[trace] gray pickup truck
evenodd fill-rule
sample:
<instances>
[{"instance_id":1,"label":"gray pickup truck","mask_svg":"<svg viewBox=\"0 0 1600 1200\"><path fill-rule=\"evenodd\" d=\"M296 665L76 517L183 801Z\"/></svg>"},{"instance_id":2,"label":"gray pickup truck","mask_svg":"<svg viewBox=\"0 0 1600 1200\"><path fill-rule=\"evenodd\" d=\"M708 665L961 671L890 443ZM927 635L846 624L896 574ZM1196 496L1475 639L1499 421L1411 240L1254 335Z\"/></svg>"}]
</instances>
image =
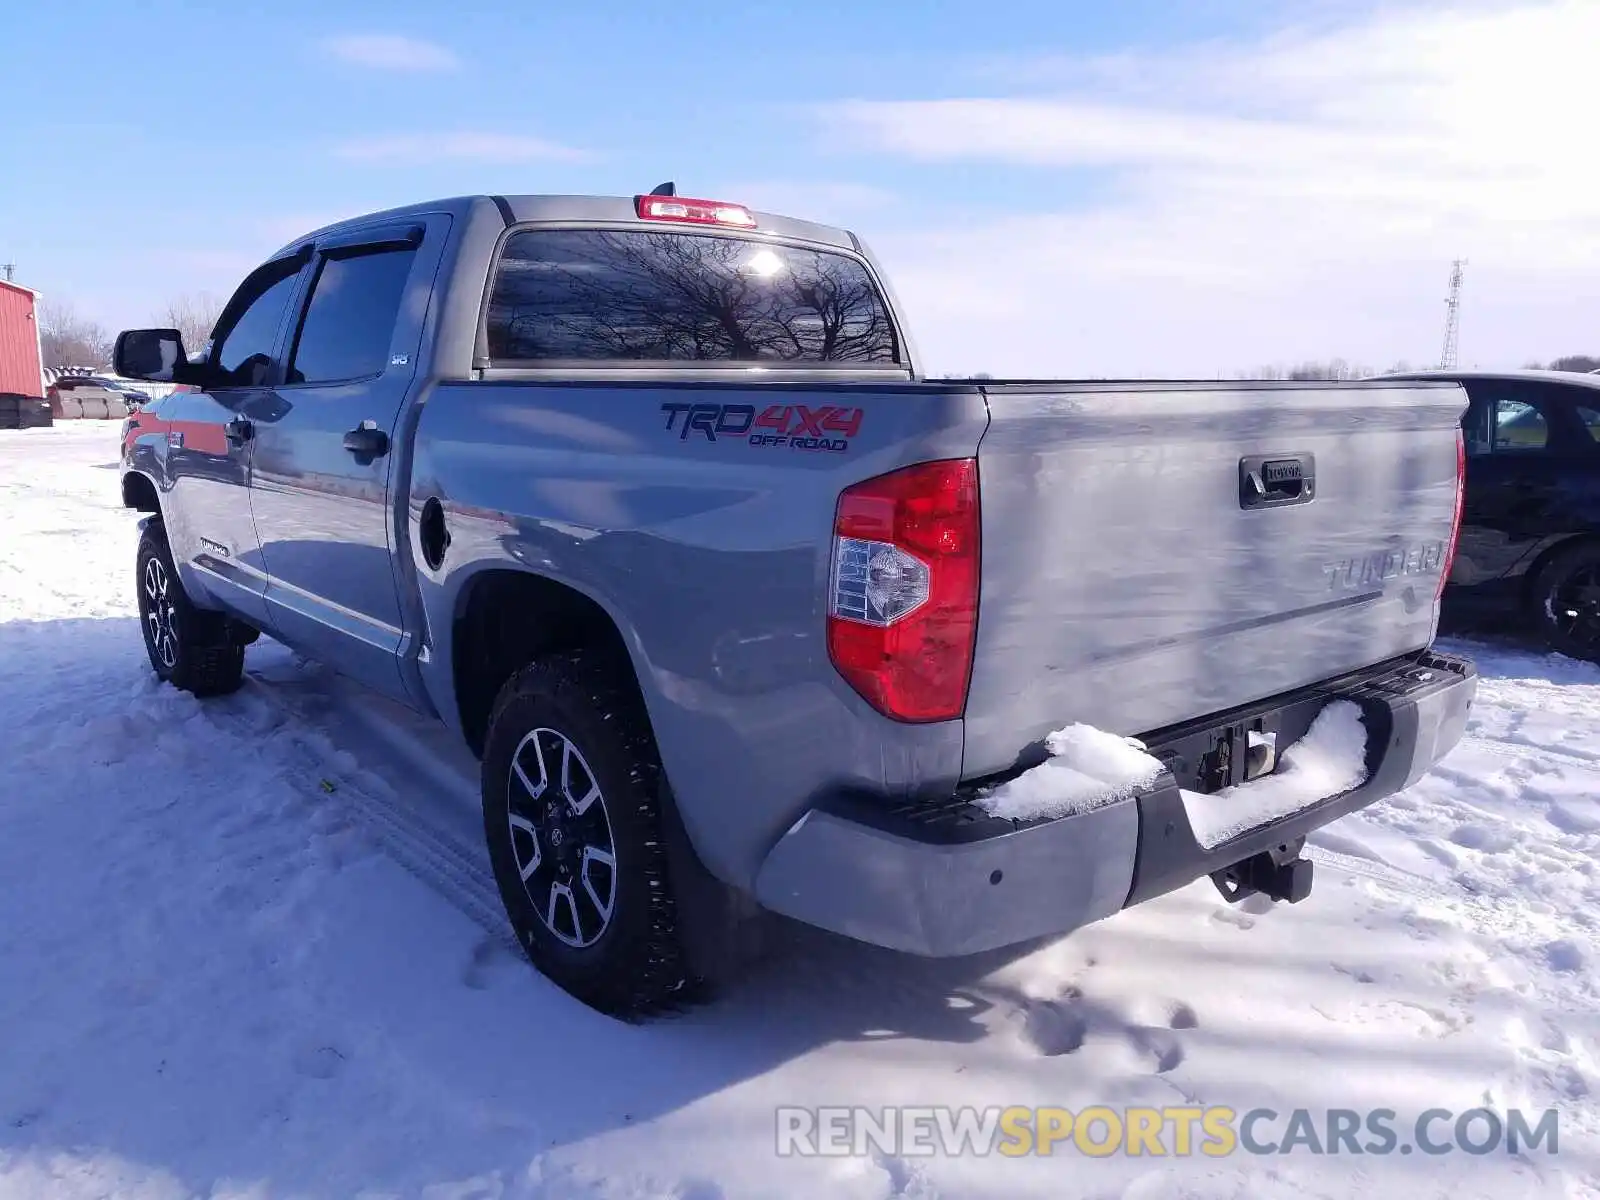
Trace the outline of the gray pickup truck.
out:
<instances>
[{"instance_id":1,"label":"gray pickup truck","mask_svg":"<svg viewBox=\"0 0 1600 1200\"><path fill-rule=\"evenodd\" d=\"M680 1002L728 931L762 909L901 952L953 957L1056 936L1208 875L1226 895L1298 901L1310 888L1305 834L1416 781L1461 737L1477 679L1471 664L1430 650L1460 517L1462 389L1439 383L1005 382L926 379L878 266L854 234L662 189L635 198L470 196L363 216L296 239L242 282L203 350L190 355L175 330L128 330L117 341L119 373L180 388L131 417L123 437L122 498L144 513L136 576L147 653L158 676L200 695L238 687L246 646L262 633L450 726L480 758L485 836L511 926L537 968L596 1009L631 1017ZM1251 808L1329 704L1358 706L1356 776L1279 810ZM1105 795L1019 813L986 801L1056 765L1106 783ZM1059 756L1089 728L1157 768L1130 787ZM1242 815L1220 839L1189 820L1197 797Z\"/></svg>"}]
</instances>

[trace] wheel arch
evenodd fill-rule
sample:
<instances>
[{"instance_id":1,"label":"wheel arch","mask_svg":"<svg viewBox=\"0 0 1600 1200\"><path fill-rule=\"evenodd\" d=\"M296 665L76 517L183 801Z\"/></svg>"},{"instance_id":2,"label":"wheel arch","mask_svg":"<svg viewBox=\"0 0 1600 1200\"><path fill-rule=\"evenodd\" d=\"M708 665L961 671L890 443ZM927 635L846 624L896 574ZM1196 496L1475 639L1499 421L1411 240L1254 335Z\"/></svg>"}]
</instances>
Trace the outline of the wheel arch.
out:
<instances>
[{"instance_id":1,"label":"wheel arch","mask_svg":"<svg viewBox=\"0 0 1600 1200\"><path fill-rule=\"evenodd\" d=\"M1549 566L1560 557L1579 547L1588 546L1600 548L1600 532L1583 532L1562 537L1552 542L1541 550L1528 563L1521 580L1521 598L1524 605L1531 605L1536 598L1541 578Z\"/></svg>"},{"instance_id":2,"label":"wheel arch","mask_svg":"<svg viewBox=\"0 0 1600 1200\"><path fill-rule=\"evenodd\" d=\"M622 681L643 701L643 690L635 657L635 643L611 608L580 587L531 570L488 564L465 579L455 599L450 630L452 697L463 737L475 755L482 756L490 713L499 691L516 672L541 655L592 647L614 662Z\"/></svg>"},{"instance_id":3,"label":"wheel arch","mask_svg":"<svg viewBox=\"0 0 1600 1200\"><path fill-rule=\"evenodd\" d=\"M155 483L148 475L136 470L128 470L123 473L121 485L123 507L159 516L161 512L159 493Z\"/></svg>"}]
</instances>

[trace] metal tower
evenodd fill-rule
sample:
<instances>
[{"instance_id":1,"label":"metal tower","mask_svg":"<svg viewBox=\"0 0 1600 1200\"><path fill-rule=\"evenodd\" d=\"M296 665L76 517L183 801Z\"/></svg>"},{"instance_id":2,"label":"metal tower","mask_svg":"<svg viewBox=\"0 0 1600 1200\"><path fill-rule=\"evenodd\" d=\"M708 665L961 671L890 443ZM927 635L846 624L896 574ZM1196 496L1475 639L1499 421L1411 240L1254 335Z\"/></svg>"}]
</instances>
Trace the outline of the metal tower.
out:
<instances>
[{"instance_id":1,"label":"metal tower","mask_svg":"<svg viewBox=\"0 0 1600 1200\"><path fill-rule=\"evenodd\" d=\"M1453 262L1450 283L1450 294L1446 301L1447 313L1443 353L1441 359L1441 369L1449 370L1456 368L1458 355L1460 309L1464 270L1468 260L1458 259Z\"/></svg>"}]
</instances>

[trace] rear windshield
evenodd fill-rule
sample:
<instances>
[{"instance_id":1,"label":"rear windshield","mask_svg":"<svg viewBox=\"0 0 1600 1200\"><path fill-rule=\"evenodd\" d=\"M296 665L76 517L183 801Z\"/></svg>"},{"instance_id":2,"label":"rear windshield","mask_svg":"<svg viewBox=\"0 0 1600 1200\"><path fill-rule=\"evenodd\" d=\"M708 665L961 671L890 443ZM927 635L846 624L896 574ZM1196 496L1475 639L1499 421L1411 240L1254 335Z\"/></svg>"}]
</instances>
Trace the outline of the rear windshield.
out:
<instances>
[{"instance_id":1,"label":"rear windshield","mask_svg":"<svg viewBox=\"0 0 1600 1200\"><path fill-rule=\"evenodd\" d=\"M901 362L898 340L884 300L861 262L843 255L745 238L656 231L528 230L508 237L497 271L488 314L488 353L494 363L585 361L780 363L893 367Z\"/></svg>"}]
</instances>

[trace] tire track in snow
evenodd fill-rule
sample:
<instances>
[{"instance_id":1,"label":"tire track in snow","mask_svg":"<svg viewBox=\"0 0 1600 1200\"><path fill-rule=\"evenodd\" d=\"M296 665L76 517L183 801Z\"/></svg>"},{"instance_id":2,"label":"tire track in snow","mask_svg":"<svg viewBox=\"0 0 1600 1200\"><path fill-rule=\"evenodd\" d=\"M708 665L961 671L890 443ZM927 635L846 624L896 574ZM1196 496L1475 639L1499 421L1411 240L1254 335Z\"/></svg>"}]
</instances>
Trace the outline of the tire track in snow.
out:
<instances>
[{"instance_id":1,"label":"tire track in snow","mask_svg":"<svg viewBox=\"0 0 1600 1200\"><path fill-rule=\"evenodd\" d=\"M1482 750L1496 757L1508 759L1543 758L1559 760L1573 769L1595 775L1600 781L1600 754L1566 750L1531 740L1514 737L1497 737L1485 735L1468 735L1460 744Z\"/></svg>"},{"instance_id":2,"label":"tire track in snow","mask_svg":"<svg viewBox=\"0 0 1600 1200\"><path fill-rule=\"evenodd\" d=\"M248 741L259 741L262 715L279 720L270 736L281 757L289 784L307 795L328 794L325 781L334 787L327 800L348 810L387 856L481 928L489 938L516 954L522 953L506 920L483 845L469 845L428 810L435 807L422 787L396 787L374 770L364 768L350 747L371 752L371 737L349 737L350 714L341 697L325 694L310 705L297 703L288 691L256 676L247 676L246 688L232 705L207 705L204 711L215 725ZM414 763L397 765L396 772L414 778L436 774ZM389 754L404 745L403 738L387 738ZM337 741L326 729L337 722Z\"/></svg>"},{"instance_id":3,"label":"tire track in snow","mask_svg":"<svg viewBox=\"0 0 1600 1200\"><path fill-rule=\"evenodd\" d=\"M1441 902L1454 905L1470 897L1455 883L1442 883L1378 860L1328 848L1311 840L1304 851L1316 863L1319 870L1326 869L1379 884L1412 900Z\"/></svg>"}]
</instances>

